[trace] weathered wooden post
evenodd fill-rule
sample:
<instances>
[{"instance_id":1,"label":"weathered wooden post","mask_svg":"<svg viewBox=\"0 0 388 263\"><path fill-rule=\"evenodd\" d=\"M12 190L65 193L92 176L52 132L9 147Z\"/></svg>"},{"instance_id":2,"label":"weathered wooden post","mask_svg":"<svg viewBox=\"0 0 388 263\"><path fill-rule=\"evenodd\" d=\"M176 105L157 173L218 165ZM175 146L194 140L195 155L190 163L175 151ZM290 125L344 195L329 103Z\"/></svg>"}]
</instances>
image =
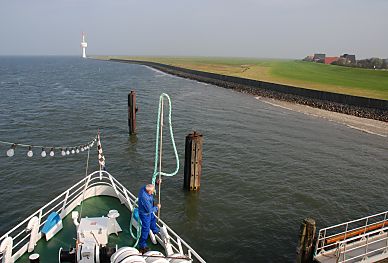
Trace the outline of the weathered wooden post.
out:
<instances>
[{"instance_id":1,"label":"weathered wooden post","mask_svg":"<svg viewBox=\"0 0 388 263\"><path fill-rule=\"evenodd\" d=\"M313 261L313 255L314 253L315 243L316 223L314 219L310 218L305 218L302 223L300 227L300 230L298 243L296 253L297 251L297 258L296 262L299 263L309 263Z\"/></svg>"},{"instance_id":2,"label":"weathered wooden post","mask_svg":"<svg viewBox=\"0 0 388 263\"><path fill-rule=\"evenodd\" d=\"M192 191L198 191L200 188L200 181L202 170L202 155L203 135L194 131L186 136L185 149L184 177L184 189Z\"/></svg>"},{"instance_id":3,"label":"weathered wooden post","mask_svg":"<svg viewBox=\"0 0 388 263\"><path fill-rule=\"evenodd\" d=\"M135 91L131 91L128 95L128 121L129 133L130 135L135 134L136 134L136 114L137 110L136 105L136 93Z\"/></svg>"}]
</instances>

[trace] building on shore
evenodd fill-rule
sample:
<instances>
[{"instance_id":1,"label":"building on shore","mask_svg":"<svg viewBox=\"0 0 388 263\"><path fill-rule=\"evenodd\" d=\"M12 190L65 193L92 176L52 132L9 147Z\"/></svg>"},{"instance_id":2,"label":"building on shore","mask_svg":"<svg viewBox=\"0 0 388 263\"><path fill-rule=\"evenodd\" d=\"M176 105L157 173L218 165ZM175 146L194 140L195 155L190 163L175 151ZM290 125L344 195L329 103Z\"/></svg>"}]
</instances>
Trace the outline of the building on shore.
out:
<instances>
[{"instance_id":1,"label":"building on shore","mask_svg":"<svg viewBox=\"0 0 388 263\"><path fill-rule=\"evenodd\" d=\"M356 57L355 55L345 54L341 56L341 58L346 59L349 63L354 64L356 64L357 60L356 62Z\"/></svg>"},{"instance_id":2,"label":"building on shore","mask_svg":"<svg viewBox=\"0 0 388 263\"><path fill-rule=\"evenodd\" d=\"M325 53L316 53L313 55L309 55L304 58L303 61L313 62L320 63L328 64L347 65L354 65L357 63L356 56L354 55L348 54L344 54L339 57L337 56L328 57Z\"/></svg>"},{"instance_id":3,"label":"building on shore","mask_svg":"<svg viewBox=\"0 0 388 263\"><path fill-rule=\"evenodd\" d=\"M324 62L324 64L333 64L331 63L335 62L339 60L339 57L325 57Z\"/></svg>"},{"instance_id":4,"label":"building on shore","mask_svg":"<svg viewBox=\"0 0 388 263\"><path fill-rule=\"evenodd\" d=\"M326 57L326 54L322 53L316 53L315 55L314 53L313 60L314 62L318 62L323 63Z\"/></svg>"}]
</instances>

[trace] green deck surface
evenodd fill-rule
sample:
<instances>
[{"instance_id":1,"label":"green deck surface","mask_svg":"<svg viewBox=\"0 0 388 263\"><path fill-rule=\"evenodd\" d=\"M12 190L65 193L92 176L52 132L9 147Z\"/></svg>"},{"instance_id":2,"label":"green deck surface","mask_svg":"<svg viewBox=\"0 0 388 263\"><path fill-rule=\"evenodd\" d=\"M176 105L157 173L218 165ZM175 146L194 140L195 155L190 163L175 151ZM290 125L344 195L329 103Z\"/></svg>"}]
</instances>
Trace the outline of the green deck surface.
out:
<instances>
[{"instance_id":1,"label":"green deck surface","mask_svg":"<svg viewBox=\"0 0 388 263\"><path fill-rule=\"evenodd\" d=\"M118 244L118 247L129 246L133 246L135 240L131 238L129 230L129 225L131 214L125 205L122 205L118 199L116 198L105 196L99 196L97 197L93 197L84 201L82 210L82 217L96 217L107 216L109 210L115 209L119 211L120 215L117 220L123 231L119 233L119 237L112 233L109 237L109 246L114 247ZM37 253L40 254L40 263L49 263L58 262L58 253L61 246L64 250L69 250L70 247L75 247L76 229L71 217L71 213L63 219L63 229L47 242L44 237L38 242L33 253ZM164 253L164 249L159 245L153 245L148 239L148 246L153 250L157 250ZM30 253L26 252L21 258L15 262L19 263L29 262L28 258ZM80 205L75 210L80 211Z\"/></svg>"}]
</instances>

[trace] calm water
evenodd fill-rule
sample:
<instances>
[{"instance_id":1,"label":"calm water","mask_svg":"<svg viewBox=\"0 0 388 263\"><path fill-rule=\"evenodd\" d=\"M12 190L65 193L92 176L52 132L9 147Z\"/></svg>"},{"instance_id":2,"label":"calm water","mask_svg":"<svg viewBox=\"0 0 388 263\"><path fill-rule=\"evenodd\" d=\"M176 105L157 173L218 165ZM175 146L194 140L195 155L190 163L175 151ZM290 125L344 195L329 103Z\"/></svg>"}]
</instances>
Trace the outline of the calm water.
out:
<instances>
[{"instance_id":1,"label":"calm water","mask_svg":"<svg viewBox=\"0 0 388 263\"><path fill-rule=\"evenodd\" d=\"M313 216L321 227L387 210L388 160L388 139L363 133L332 122L279 108L260 102L251 96L212 86L166 75L142 66L62 57L33 58L23 57L0 57L0 140L41 145L75 145L88 141L100 127L108 170L135 194L143 184L150 181L153 171L155 127L158 98L161 92L169 93L173 101L173 118L175 135L182 166L184 157L184 138L192 129L204 133L202 189L199 193L187 193L182 190L183 178L183 167L178 175L172 178L165 178L162 191L162 218L183 237L209 262L293 262L300 221L305 217ZM36 150L33 158L25 157L26 151L19 148L13 158L4 157L7 147L0 145L0 235L80 179L84 173L86 153L67 157L41 158ZM127 93L133 89L137 91L138 111L138 136L129 140L127 133ZM173 155L170 147L165 146L165 171L174 169ZM97 168L97 155L93 155L92 167Z\"/></svg>"}]
</instances>

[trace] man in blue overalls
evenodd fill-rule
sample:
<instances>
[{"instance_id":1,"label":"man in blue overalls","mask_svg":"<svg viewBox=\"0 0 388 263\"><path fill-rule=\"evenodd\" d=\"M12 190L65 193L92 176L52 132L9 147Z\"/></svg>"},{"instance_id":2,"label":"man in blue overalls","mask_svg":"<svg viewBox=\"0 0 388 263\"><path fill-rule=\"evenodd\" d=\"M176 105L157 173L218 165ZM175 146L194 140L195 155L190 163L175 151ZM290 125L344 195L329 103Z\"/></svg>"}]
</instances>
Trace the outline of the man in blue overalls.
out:
<instances>
[{"instance_id":1,"label":"man in blue overalls","mask_svg":"<svg viewBox=\"0 0 388 263\"><path fill-rule=\"evenodd\" d=\"M141 221L142 225L141 236L139 242L139 250L142 254L149 250L146 243L149 234L150 228L154 234L159 233L159 229L156 225L156 218L153 212L157 212L159 208L160 210L161 205L154 206L154 200L153 195L155 188L153 184L148 184L141 188L139 192L138 199L138 205L139 217Z\"/></svg>"}]
</instances>

